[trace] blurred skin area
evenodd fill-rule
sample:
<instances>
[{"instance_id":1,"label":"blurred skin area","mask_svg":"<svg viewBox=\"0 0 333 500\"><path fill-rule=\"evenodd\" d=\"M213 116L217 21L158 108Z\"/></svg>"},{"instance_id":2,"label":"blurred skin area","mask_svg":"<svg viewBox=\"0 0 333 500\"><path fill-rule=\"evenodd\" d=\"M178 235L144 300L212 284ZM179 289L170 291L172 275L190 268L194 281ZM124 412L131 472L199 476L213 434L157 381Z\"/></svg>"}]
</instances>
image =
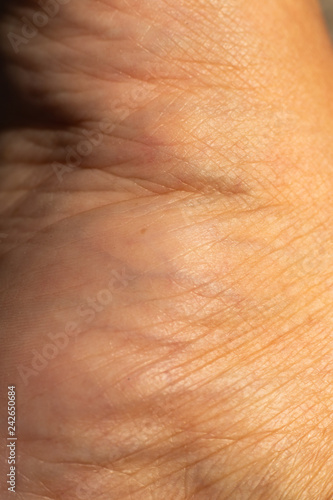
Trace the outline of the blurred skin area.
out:
<instances>
[{"instance_id":1,"label":"blurred skin area","mask_svg":"<svg viewBox=\"0 0 333 500\"><path fill-rule=\"evenodd\" d=\"M333 498L333 380L332 297L333 293L332 216L333 161L332 52L317 2L310 0L80 0L14 1L1 7L2 88L8 93L1 121L0 265L2 314L0 363L1 397L1 455L7 458L7 385L17 385L17 500L45 500L329 500ZM13 498L2 480L1 499ZM8 463L0 461L1 478L7 477Z\"/></svg>"}]
</instances>

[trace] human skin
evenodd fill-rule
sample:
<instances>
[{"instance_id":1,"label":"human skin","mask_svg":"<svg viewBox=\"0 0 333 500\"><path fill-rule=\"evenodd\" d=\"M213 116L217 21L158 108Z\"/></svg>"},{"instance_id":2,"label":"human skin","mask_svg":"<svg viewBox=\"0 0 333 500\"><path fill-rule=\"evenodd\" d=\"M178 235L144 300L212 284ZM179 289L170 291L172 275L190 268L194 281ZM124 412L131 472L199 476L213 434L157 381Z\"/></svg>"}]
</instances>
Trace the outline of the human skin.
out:
<instances>
[{"instance_id":1,"label":"human skin","mask_svg":"<svg viewBox=\"0 0 333 500\"><path fill-rule=\"evenodd\" d=\"M17 500L328 500L333 498L332 214L333 163L332 52L317 3L311 0L100 0L69 0L37 32L14 46L10 33L22 35L23 17L30 19L42 8L34 2L12 2L1 14L1 42L8 93L8 108L1 130L1 349L0 353L1 407L1 457L7 457L7 385L17 386ZM4 481L9 464L1 460L1 499L13 498Z\"/></svg>"}]
</instances>

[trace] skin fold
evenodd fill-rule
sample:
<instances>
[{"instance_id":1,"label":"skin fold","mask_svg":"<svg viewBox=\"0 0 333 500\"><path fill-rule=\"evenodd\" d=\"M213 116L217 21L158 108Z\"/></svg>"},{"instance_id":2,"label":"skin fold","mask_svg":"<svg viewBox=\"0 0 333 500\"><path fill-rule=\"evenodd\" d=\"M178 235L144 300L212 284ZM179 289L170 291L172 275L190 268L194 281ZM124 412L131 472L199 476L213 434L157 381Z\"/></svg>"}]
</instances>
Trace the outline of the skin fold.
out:
<instances>
[{"instance_id":1,"label":"skin fold","mask_svg":"<svg viewBox=\"0 0 333 500\"><path fill-rule=\"evenodd\" d=\"M77 0L40 2L11 0L0 7L1 87L6 96L1 119L0 218L1 335L0 366L1 396L1 500L14 498L7 490L7 386L16 385L17 451L16 500L333 500L333 341L332 294L333 286L332 221L333 156L332 51L317 2L313 0Z\"/></svg>"}]
</instances>

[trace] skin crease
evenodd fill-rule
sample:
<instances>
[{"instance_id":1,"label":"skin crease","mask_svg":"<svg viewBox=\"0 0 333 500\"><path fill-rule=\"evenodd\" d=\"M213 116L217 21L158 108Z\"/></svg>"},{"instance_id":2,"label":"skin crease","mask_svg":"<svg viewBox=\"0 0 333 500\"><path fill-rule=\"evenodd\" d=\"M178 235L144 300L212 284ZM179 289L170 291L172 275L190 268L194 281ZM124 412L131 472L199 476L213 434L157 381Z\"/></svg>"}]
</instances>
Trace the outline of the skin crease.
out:
<instances>
[{"instance_id":1,"label":"skin crease","mask_svg":"<svg viewBox=\"0 0 333 500\"><path fill-rule=\"evenodd\" d=\"M333 498L332 247L332 51L316 1L309 0L229 1L171 0L70 0L48 19L46 25L13 45L12 33L22 36L23 17L31 20L40 7L34 2L14 2L2 7L0 26L4 76L2 84L7 93L0 134L1 153L1 354L1 457L7 457L7 385L17 385L17 500L156 500L329 500ZM13 498L1 480L1 499ZM7 462L0 460L1 479L8 473Z\"/></svg>"}]
</instances>

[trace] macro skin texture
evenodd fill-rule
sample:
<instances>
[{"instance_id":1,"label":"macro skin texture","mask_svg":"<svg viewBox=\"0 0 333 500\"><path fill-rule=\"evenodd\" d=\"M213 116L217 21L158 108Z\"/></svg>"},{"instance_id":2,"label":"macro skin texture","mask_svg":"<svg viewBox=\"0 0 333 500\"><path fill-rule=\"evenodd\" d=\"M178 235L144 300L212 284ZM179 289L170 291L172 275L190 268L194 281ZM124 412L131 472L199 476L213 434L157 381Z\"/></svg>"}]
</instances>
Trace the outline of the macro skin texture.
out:
<instances>
[{"instance_id":1,"label":"macro skin texture","mask_svg":"<svg viewBox=\"0 0 333 500\"><path fill-rule=\"evenodd\" d=\"M0 130L1 158L1 350L0 354L1 404L6 408L6 386L16 384L18 429L17 500L328 500L333 498L332 251L332 52L316 1L168 0L51 0L47 2L17 1L2 7L0 27L4 76L2 84L8 95ZM2 480L1 499L13 498ZM1 478L7 475L7 463L0 461ZM1 415L2 436L6 436L6 416ZM7 457L5 437L1 442L1 456Z\"/></svg>"}]
</instances>

